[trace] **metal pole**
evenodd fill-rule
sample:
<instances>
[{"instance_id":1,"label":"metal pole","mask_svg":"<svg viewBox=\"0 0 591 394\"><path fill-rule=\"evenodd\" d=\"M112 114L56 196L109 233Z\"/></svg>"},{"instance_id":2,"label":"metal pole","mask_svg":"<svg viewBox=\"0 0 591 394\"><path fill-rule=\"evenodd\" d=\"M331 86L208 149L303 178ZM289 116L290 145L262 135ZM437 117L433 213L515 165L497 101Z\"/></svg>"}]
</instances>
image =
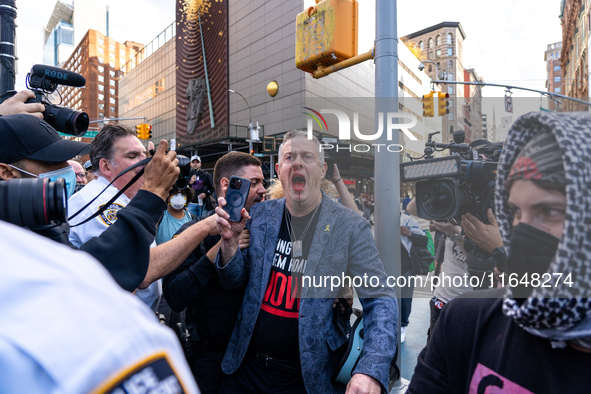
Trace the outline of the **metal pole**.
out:
<instances>
[{"instance_id":1,"label":"metal pole","mask_svg":"<svg viewBox=\"0 0 591 394\"><path fill-rule=\"evenodd\" d=\"M399 154L385 150L375 151L375 226L374 230L376 245L387 275L400 276L400 193ZM376 0L376 30L375 53L375 93L376 99L375 128L377 132L379 116L384 116L384 126L389 120L385 118L389 112L398 112L398 88L397 19L396 0ZM399 133L395 130L392 134L392 140L388 141L386 132L384 131L376 143L380 144L399 144ZM396 288L399 308L400 312L400 289ZM400 367L400 350L396 364ZM398 335L398 348L400 348L400 335ZM400 313L398 325L400 328Z\"/></svg>"},{"instance_id":2,"label":"metal pole","mask_svg":"<svg viewBox=\"0 0 591 394\"><path fill-rule=\"evenodd\" d=\"M3 94L10 90L14 90L16 73L15 66L15 19L17 15L15 0L1 0L0 3L0 94Z\"/></svg>"},{"instance_id":3,"label":"metal pole","mask_svg":"<svg viewBox=\"0 0 591 394\"><path fill-rule=\"evenodd\" d=\"M201 23L200 16L200 11L198 14L199 28L201 39L201 43L202 47L205 75L206 83L208 98L210 117L211 128L215 127L214 117L212 104L210 87L209 82L207 67L203 36Z\"/></svg>"}]
</instances>

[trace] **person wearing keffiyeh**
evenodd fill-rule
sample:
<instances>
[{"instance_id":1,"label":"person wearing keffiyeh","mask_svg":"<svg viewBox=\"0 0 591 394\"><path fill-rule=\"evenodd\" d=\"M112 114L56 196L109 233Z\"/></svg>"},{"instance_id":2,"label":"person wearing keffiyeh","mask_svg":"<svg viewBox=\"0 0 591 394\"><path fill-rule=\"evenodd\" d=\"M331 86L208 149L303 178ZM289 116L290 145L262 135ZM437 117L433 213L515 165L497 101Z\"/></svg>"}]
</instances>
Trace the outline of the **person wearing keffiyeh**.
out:
<instances>
[{"instance_id":1,"label":"person wearing keffiyeh","mask_svg":"<svg viewBox=\"0 0 591 394\"><path fill-rule=\"evenodd\" d=\"M529 113L517 119L509 131L498 166L496 185L496 216L508 256L505 288L476 292L452 301L447 305L435 327L432 339L421 353L408 393L468 392L473 393L496 392L521 393L588 392L591 385L591 265L591 133L591 113Z\"/></svg>"}]
</instances>

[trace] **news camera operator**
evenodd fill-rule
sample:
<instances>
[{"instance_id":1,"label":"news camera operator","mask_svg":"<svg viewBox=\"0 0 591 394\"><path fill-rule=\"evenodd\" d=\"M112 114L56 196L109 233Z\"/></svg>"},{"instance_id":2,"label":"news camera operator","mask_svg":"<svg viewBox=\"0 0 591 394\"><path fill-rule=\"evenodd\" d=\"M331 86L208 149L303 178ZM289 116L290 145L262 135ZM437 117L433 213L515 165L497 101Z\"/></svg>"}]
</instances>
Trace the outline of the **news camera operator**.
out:
<instances>
[{"instance_id":1,"label":"news camera operator","mask_svg":"<svg viewBox=\"0 0 591 394\"><path fill-rule=\"evenodd\" d=\"M152 242L156 233L156 224L166 207L161 195L175 180L177 169L172 157L164 154L166 146L162 145L146 168L146 181L136 199L130 202L129 207L118 212L118 219L116 223L98 237L89 239L79 245L79 249L87 252L101 262L120 286L129 291L135 290L145 278L149 260L149 246ZM74 171L67 161L75 156L87 154L92 146L85 143L62 139L53 127L44 121L31 115L15 114L0 117L0 179L7 181L24 178L48 178L53 181L59 178L65 179L66 189L69 197L75 189L76 177ZM71 245L68 239L70 232L70 225L66 222L59 225L27 226L30 230L61 243ZM31 206L20 206L20 199L8 200L2 198L2 212L9 210L30 210ZM16 107L7 100L0 107L7 106ZM16 94L13 99L29 97L27 95ZM42 104L23 104L23 106L37 106ZM25 189L20 192L24 193L31 190ZM6 183L5 188L11 185Z\"/></svg>"}]
</instances>

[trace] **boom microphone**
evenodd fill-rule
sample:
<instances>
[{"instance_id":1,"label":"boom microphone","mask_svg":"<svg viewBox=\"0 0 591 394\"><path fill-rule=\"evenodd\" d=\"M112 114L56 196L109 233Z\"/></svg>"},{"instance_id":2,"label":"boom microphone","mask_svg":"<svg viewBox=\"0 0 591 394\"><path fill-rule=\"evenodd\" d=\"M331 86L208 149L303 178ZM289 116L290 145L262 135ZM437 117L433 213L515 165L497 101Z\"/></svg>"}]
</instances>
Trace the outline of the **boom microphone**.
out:
<instances>
[{"instance_id":1,"label":"boom microphone","mask_svg":"<svg viewBox=\"0 0 591 394\"><path fill-rule=\"evenodd\" d=\"M33 66L29 74L31 87L42 88L43 82L43 78L46 82L48 81L52 84L56 84L77 87L81 87L85 86L86 82L85 78L79 74L59 68L40 64L38 64Z\"/></svg>"}]
</instances>

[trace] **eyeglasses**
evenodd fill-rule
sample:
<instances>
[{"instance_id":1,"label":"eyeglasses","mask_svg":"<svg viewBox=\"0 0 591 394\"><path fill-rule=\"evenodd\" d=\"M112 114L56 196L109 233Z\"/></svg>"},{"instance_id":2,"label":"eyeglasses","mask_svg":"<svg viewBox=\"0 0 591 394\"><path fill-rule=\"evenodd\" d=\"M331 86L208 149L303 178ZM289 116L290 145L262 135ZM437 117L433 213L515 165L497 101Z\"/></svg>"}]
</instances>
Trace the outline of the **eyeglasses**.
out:
<instances>
[{"instance_id":1,"label":"eyeglasses","mask_svg":"<svg viewBox=\"0 0 591 394\"><path fill-rule=\"evenodd\" d=\"M87 172L79 172L75 173L75 175L81 177L81 178L85 178L87 174Z\"/></svg>"}]
</instances>

